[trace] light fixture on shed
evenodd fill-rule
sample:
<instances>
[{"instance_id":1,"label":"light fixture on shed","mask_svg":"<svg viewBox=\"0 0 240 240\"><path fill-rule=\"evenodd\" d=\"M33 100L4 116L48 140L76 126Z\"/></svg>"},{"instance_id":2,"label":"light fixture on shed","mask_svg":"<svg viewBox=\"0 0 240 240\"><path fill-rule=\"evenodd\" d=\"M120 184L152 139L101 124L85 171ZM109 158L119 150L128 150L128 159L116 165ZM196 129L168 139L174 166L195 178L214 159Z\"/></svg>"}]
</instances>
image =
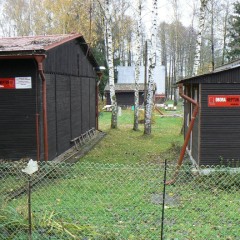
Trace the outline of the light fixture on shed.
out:
<instances>
[{"instance_id":1,"label":"light fixture on shed","mask_svg":"<svg viewBox=\"0 0 240 240\"><path fill-rule=\"evenodd\" d=\"M103 71L107 69L103 66L97 66L99 67L94 67L94 69L96 72L99 78L100 80L103 74Z\"/></svg>"}]
</instances>

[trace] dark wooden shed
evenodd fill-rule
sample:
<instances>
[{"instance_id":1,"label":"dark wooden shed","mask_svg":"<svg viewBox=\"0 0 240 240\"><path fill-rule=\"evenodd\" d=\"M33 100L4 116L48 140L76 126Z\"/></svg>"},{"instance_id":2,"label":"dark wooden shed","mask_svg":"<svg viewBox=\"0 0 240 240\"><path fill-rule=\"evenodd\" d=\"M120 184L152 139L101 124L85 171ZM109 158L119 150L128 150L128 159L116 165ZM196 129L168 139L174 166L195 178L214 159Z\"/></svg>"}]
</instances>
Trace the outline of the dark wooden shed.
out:
<instances>
[{"instance_id":1,"label":"dark wooden shed","mask_svg":"<svg viewBox=\"0 0 240 240\"><path fill-rule=\"evenodd\" d=\"M198 102L199 108L197 116L190 136L190 140L187 147L188 152L192 160L199 165L217 165L221 164L235 166L239 163L240 155L240 65L224 68L222 67L219 71L190 78L180 81L179 84L184 86L184 94L194 101ZM184 125L185 139L190 124L195 105L186 99L184 102Z\"/></svg>"},{"instance_id":2,"label":"dark wooden shed","mask_svg":"<svg viewBox=\"0 0 240 240\"><path fill-rule=\"evenodd\" d=\"M131 83L118 83L116 84L115 85L115 92L118 106L125 107L134 105L134 100L135 84ZM145 84L141 83L139 85L139 105L142 105L144 102L144 85ZM109 105L111 104L110 95L110 89L108 84L105 88L106 104ZM154 87L154 94L155 96L156 85Z\"/></svg>"},{"instance_id":3,"label":"dark wooden shed","mask_svg":"<svg viewBox=\"0 0 240 240\"><path fill-rule=\"evenodd\" d=\"M98 78L96 70L99 67L82 35L76 34L67 34L65 35L57 35L26 37L4 38L0 38L0 153L0 159L7 159L32 158L39 160L51 160L72 147L71 140L92 128L97 128L97 82Z\"/></svg>"}]
</instances>

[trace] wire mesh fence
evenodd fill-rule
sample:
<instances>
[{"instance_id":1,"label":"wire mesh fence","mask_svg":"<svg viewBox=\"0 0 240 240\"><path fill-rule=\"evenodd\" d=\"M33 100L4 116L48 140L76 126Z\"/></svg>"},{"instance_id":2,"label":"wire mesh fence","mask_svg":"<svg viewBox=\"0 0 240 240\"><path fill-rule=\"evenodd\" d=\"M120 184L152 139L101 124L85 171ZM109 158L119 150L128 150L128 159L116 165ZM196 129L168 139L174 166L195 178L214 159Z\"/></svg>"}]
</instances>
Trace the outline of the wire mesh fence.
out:
<instances>
[{"instance_id":1,"label":"wire mesh fence","mask_svg":"<svg viewBox=\"0 0 240 240\"><path fill-rule=\"evenodd\" d=\"M221 166L203 166L198 169L193 168L189 165L185 165L179 170L177 180L172 184L166 186L164 213L164 239L192 239L197 240L208 239L212 240L219 239L231 240L240 238L240 169L235 169ZM172 166L167 166L167 175L169 179L174 178L176 168Z\"/></svg>"},{"instance_id":2,"label":"wire mesh fence","mask_svg":"<svg viewBox=\"0 0 240 240\"><path fill-rule=\"evenodd\" d=\"M58 164L50 163L40 165L40 170L30 177L21 171L25 164L1 164L0 169L0 239L100 239L213 239L239 239L240 233L240 196L239 192L240 182L240 172L236 169L218 167L194 169L189 165L183 166L179 171L176 181L169 185L164 185L165 180L164 175L169 180L175 175L175 166L171 165L133 164L124 165L116 164L101 164L85 162L79 162L75 164L62 163Z\"/></svg>"},{"instance_id":3,"label":"wire mesh fence","mask_svg":"<svg viewBox=\"0 0 240 240\"><path fill-rule=\"evenodd\" d=\"M31 197L32 229L31 239L158 239L161 231L161 203L160 199L154 199L154 194L158 193L162 194L162 184L161 174L162 168L150 165L114 165L89 163L65 164L54 165L50 164L45 164L40 167L39 173L34 173L31 179L32 192ZM27 239L29 234L28 211L28 202L27 191L29 178L20 171L14 167L10 166L6 168L1 168L1 197L3 201L0 216L0 239Z\"/></svg>"}]
</instances>

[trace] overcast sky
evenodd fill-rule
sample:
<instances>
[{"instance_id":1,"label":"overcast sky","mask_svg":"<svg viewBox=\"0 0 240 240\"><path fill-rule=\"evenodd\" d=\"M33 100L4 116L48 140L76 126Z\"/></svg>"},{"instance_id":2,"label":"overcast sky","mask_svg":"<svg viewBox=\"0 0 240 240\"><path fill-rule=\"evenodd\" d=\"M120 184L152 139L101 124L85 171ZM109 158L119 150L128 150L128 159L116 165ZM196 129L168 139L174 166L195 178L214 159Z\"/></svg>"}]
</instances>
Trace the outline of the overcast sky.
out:
<instances>
[{"instance_id":1,"label":"overcast sky","mask_svg":"<svg viewBox=\"0 0 240 240\"><path fill-rule=\"evenodd\" d=\"M192 15L194 7L193 8L194 3L198 2L198 0L178 0L178 5L179 10L180 18L184 24L185 25L190 25L191 23ZM158 3L158 15L159 21L165 21L169 23L171 23L174 19L174 15L172 1L170 0L159 0ZM152 5L153 0L147 0L146 3L145 7L147 12L146 12L149 17L151 15L151 11ZM148 20L151 22L151 19Z\"/></svg>"},{"instance_id":2,"label":"overcast sky","mask_svg":"<svg viewBox=\"0 0 240 240\"><path fill-rule=\"evenodd\" d=\"M187 26L191 25L193 12L194 8L194 3L196 6L196 3L200 1L198 0L178 0L179 6L179 13L180 21L186 26ZM172 0L158 0L158 23L165 21L165 22L170 23L174 21L174 13L173 9ZM150 33L152 16L151 13L153 0L147 0L144 2L143 21L144 24L147 28L150 35ZM134 4L136 8L137 2L137 0L134 0Z\"/></svg>"}]
</instances>

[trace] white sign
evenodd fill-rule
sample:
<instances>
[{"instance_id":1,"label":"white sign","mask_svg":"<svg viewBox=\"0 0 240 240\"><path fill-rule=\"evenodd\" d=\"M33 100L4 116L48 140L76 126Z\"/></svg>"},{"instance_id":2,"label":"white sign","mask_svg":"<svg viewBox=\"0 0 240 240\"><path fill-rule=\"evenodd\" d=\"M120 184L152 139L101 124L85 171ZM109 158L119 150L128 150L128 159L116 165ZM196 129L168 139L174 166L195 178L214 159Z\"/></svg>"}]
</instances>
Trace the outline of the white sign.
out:
<instances>
[{"instance_id":1,"label":"white sign","mask_svg":"<svg viewBox=\"0 0 240 240\"><path fill-rule=\"evenodd\" d=\"M15 80L15 88L18 89L31 89L32 87L32 81L31 77L16 77Z\"/></svg>"}]
</instances>

